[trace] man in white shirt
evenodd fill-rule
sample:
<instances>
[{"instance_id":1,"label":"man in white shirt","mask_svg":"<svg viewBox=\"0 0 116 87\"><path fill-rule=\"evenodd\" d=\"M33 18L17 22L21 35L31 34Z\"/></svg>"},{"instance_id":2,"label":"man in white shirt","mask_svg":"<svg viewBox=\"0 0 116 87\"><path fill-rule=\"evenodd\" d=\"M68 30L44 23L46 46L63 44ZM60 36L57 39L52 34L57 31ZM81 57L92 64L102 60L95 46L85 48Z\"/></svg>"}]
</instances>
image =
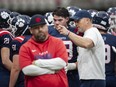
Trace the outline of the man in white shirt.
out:
<instances>
[{"instance_id":1,"label":"man in white shirt","mask_svg":"<svg viewBox=\"0 0 116 87\"><path fill-rule=\"evenodd\" d=\"M81 82L81 86L79 87L105 87L105 47L104 42L101 35L98 30L97 28L93 27L92 21L92 17L91 17L90 13L85 10L82 10L78 12L71 18L75 21L77 28L78 26L79 31L84 33L83 37L77 35L69 31L63 26L59 25L58 28L57 28L60 33L64 35L68 35L68 36L75 44L79 46L79 53L77 65L79 73L79 75Z\"/></svg>"}]
</instances>

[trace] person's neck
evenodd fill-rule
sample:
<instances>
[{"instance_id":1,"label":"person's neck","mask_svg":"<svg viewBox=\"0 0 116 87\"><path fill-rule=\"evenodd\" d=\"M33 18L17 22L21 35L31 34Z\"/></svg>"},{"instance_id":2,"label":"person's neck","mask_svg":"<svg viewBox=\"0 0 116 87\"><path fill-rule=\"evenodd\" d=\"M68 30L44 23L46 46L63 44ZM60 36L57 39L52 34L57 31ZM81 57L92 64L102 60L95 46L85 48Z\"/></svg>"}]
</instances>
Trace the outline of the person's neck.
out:
<instances>
[{"instance_id":1,"label":"person's neck","mask_svg":"<svg viewBox=\"0 0 116 87\"><path fill-rule=\"evenodd\" d=\"M85 31L91 28L92 28L92 24L89 24L89 25L85 27Z\"/></svg>"}]
</instances>

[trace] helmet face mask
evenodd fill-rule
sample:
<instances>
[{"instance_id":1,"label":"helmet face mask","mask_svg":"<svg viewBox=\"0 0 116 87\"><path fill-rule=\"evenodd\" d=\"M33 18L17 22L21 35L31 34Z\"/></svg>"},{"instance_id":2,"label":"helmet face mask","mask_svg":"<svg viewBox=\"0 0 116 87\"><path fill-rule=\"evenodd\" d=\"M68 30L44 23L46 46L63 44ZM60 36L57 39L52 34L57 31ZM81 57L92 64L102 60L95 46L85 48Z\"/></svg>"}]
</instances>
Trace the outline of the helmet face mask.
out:
<instances>
[{"instance_id":1,"label":"helmet face mask","mask_svg":"<svg viewBox=\"0 0 116 87\"><path fill-rule=\"evenodd\" d=\"M49 25L54 25L54 22L52 12L47 12L45 15L46 21L48 26Z\"/></svg>"},{"instance_id":2,"label":"helmet face mask","mask_svg":"<svg viewBox=\"0 0 116 87\"><path fill-rule=\"evenodd\" d=\"M12 26L12 31L10 31L14 34L13 35L17 36L25 34L26 31L28 30L29 26L30 17L28 17L24 15L20 15L16 17L12 20L11 26L12 24L11 28Z\"/></svg>"},{"instance_id":3,"label":"helmet face mask","mask_svg":"<svg viewBox=\"0 0 116 87\"><path fill-rule=\"evenodd\" d=\"M12 27L12 25L11 24L13 19L21 14L17 12L12 12L10 13L10 17L8 21L8 22L10 26L11 29Z\"/></svg>"}]
</instances>

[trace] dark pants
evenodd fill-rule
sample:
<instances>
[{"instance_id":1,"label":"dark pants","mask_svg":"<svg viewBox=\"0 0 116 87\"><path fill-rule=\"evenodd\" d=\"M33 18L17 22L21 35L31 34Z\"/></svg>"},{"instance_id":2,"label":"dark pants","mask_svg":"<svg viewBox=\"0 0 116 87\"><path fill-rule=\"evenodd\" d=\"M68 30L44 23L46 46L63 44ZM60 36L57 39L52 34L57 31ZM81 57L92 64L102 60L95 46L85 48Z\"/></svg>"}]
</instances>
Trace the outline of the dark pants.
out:
<instances>
[{"instance_id":1,"label":"dark pants","mask_svg":"<svg viewBox=\"0 0 116 87\"><path fill-rule=\"evenodd\" d=\"M94 79L96 80L81 80L81 82L80 87L106 87L106 83L105 80L98 80Z\"/></svg>"},{"instance_id":2,"label":"dark pants","mask_svg":"<svg viewBox=\"0 0 116 87\"><path fill-rule=\"evenodd\" d=\"M116 76L106 76L106 87L116 87Z\"/></svg>"},{"instance_id":3,"label":"dark pants","mask_svg":"<svg viewBox=\"0 0 116 87\"><path fill-rule=\"evenodd\" d=\"M9 86L10 74L7 72L0 72L0 87L8 87Z\"/></svg>"},{"instance_id":4,"label":"dark pants","mask_svg":"<svg viewBox=\"0 0 116 87\"><path fill-rule=\"evenodd\" d=\"M78 73L68 72L67 74L69 87L80 87L80 82Z\"/></svg>"}]
</instances>

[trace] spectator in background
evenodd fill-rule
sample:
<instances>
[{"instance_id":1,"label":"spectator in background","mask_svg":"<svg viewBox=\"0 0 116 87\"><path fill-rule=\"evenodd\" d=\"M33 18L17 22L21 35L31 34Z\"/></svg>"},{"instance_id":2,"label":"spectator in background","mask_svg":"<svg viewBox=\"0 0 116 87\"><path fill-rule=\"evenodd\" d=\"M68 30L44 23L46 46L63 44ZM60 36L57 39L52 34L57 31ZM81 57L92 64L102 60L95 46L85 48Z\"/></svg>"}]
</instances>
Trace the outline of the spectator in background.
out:
<instances>
[{"instance_id":1,"label":"spectator in background","mask_svg":"<svg viewBox=\"0 0 116 87\"><path fill-rule=\"evenodd\" d=\"M110 28L109 19L109 15L106 13L108 12L100 11L94 16L93 21L93 23L96 28L97 26L97 28L100 32L102 36L105 43L105 52L106 50L105 55L106 53L105 60L105 68L106 72L105 70L106 76L106 87L116 87L116 70L115 72L116 65L115 67L116 61L116 36L112 35L107 33L109 26Z\"/></svg>"},{"instance_id":2,"label":"spectator in background","mask_svg":"<svg viewBox=\"0 0 116 87\"><path fill-rule=\"evenodd\" d=\"M65 65L66 66L68 59L68 55L66 51L66 48L62 41L62 40L59 39L49 35L48 32L48 27L45 21L44 16L37 14L39 15L36 15L32 16L30 23L30 25L29 23L31 29L30 30L31 34L33 35L31 39L29 39L26 43L21 46L19 54L19 60L20 66L22 70L25 75L25 87L68 87L68 84L66 74L64 70Z\"/></svg>"},{"instance_id":3,"label":"spectator in background","mask_svg":"<svg viewBox=\"0 0 116 87\"><path fill-rule=\"evenodd\" d=\"M79 54L77 64L79 65L77 65L79 73L80 80L81 82L80 87L105 87L105 47L103 39L100 33L97 28L93 27L92 22L92 18L90 14L90 13L85 10L80 10L82 11L79 11L71 18L74 19L77 27L78 27L79 31L84 32L84 33L83 37L77 35L70 31L65 27L61 25L58 26L57 29L61 34L66 35L78 46L79 46L79 51L78 49Z\"/></svg>"},{"instance_id":4,"label":"spectator in background","mask_svg":"<svg viewBox=\"0 0 116 87\"><path fill-rule=\"evenodd\" d=\"M77 46L70 40L68 36L63 35L58 32L57 27L59 25L61 25L67 27L69 31L75 32L76 34L75 30L76 32L76 28L74 27L72 27L68 25L69 19L69 13L67 9L63 7L59 7L57 8L53 11L54 26L53 24L53 26L49 26L49 34L58 38L62 39L67 49L68 57L68 63L66 68L67 70L67 75L68 79L69 87L79 87L80 82L79 81L78 72L76 68L77 57L78 55L77 50Z\"/></svg>"}]
</instances>

